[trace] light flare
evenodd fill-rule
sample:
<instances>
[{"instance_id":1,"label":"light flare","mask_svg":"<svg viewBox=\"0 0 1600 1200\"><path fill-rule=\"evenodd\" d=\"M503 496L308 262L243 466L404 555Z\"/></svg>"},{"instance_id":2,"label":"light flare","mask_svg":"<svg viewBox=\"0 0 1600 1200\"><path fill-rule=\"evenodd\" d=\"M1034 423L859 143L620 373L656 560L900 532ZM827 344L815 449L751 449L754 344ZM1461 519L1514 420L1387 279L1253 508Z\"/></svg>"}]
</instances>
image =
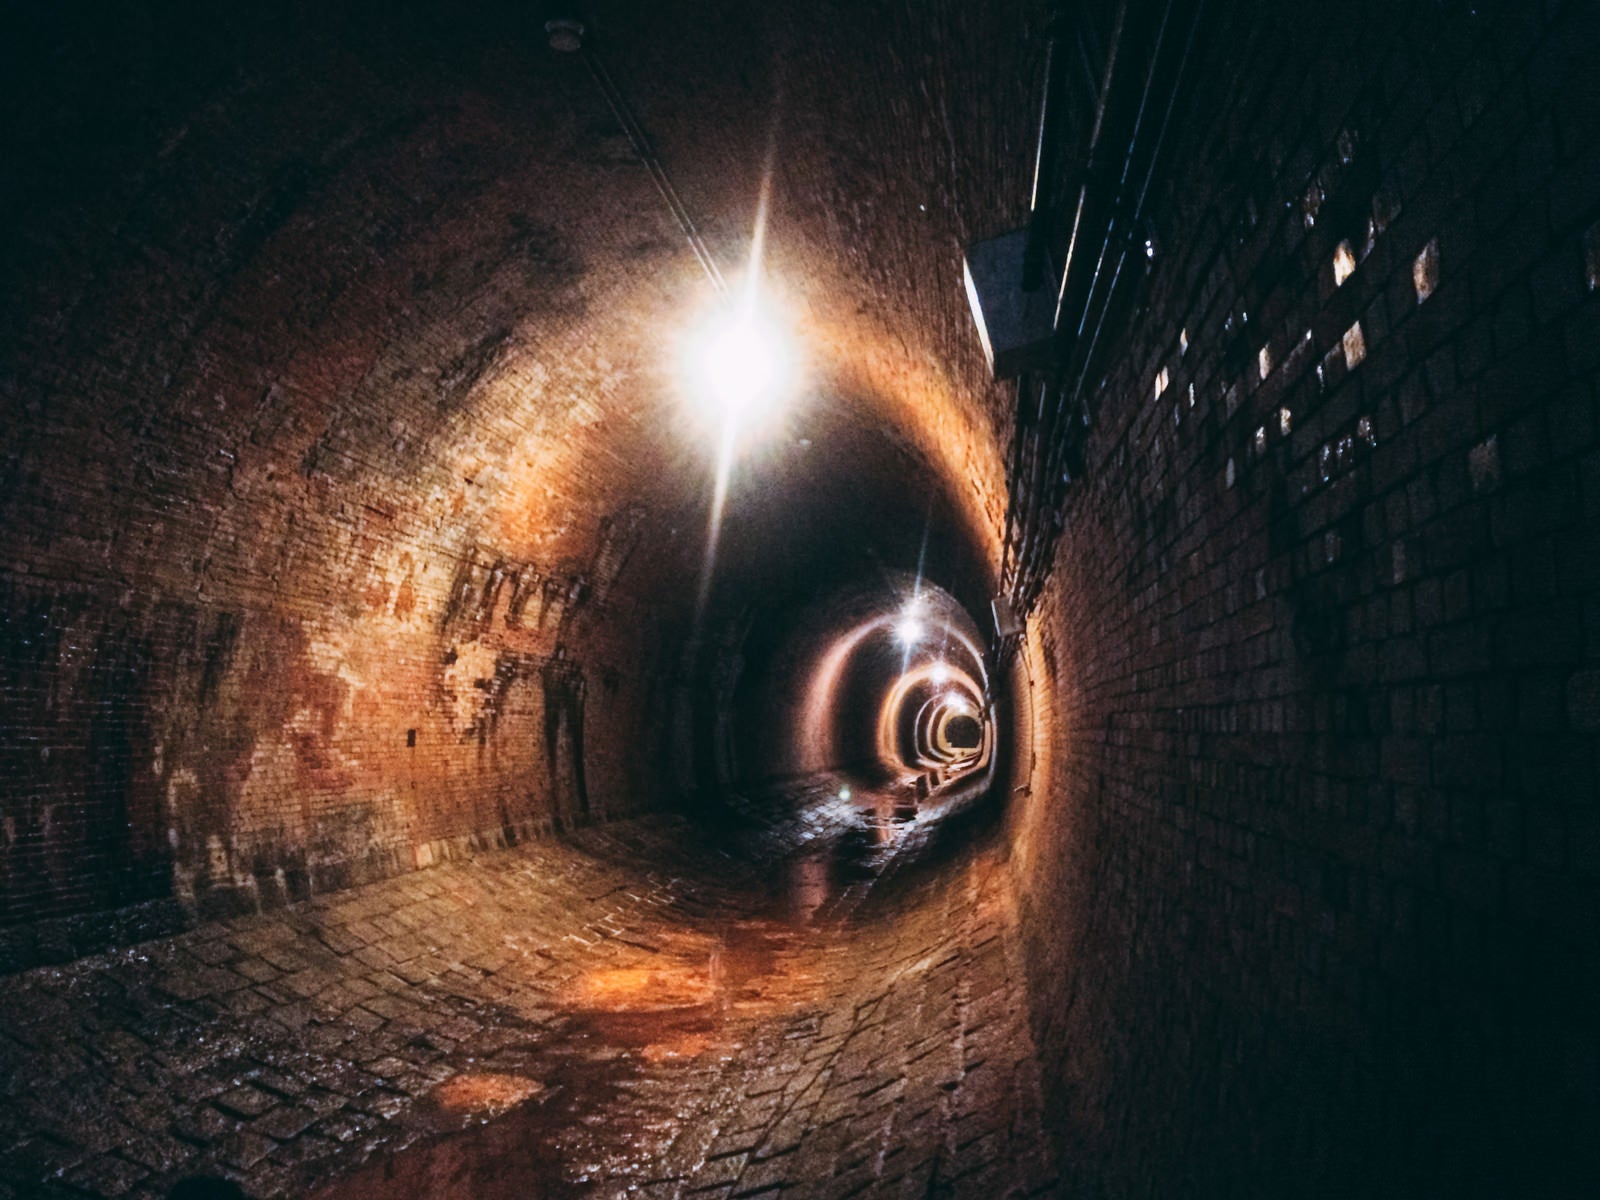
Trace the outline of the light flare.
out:
<instances>
[{"instance_id":1,"label":"light flare","mask_svg":"<svg viewBox=\"0 0 1600 1200\"><path fill-rule=\"evenodd\" d=\"M718 431L731 431L736 442L746 441L762 432L780 412L783 402L795 386L797 373L793 345L772 314L755 293L753 281L755 267L752 263L752 283L732 309L721 310L689 343L687 369L690 393L704 416Z\"/></svg>"},{"instance_id":2,"label":"light flare","mask_svg":"<svg viewBox=\"0 0 1600 1200\"><path fill-rule=\"evenodd\" d=\"M741 446L771 424L785 400L799 387L798 360L791 342L767 308L759 291L772 176L770 164L762 179L748 265L740 292L729 306L720 308L706 327L688 341L686 371L689 392L716 435L717 447L713 493L696 601L695 628L698 634L709 598L721 528L733 467Z\"/></svg>"}]
</instances>

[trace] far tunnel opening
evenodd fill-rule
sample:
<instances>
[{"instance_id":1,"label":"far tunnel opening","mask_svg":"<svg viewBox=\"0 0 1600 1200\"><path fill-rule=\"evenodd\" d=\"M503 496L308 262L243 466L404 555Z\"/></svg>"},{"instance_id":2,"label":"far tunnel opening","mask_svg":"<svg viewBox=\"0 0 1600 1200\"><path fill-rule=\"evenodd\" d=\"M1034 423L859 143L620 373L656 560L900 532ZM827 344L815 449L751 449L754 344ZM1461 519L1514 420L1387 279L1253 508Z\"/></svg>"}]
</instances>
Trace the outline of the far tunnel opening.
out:
<instances>
[{"instance_id":1,"label":"far tunnel opening","mask_svg":"<svg viewBox=\"0 0 1600 1200\"><path fill-rule=\"evenodd\" d=\"M12 4L0 28L0 986L0 1196L167 1196L186 1179L228 1178L254 1198L956 1197L1555 1194L1590 1178L1600 1103L1598 737L1600 733L1600 170L1593 0L1265 3L1254 0L775 0L394 0L377 19L342 5Z\"/></svg>"}]
</instances>

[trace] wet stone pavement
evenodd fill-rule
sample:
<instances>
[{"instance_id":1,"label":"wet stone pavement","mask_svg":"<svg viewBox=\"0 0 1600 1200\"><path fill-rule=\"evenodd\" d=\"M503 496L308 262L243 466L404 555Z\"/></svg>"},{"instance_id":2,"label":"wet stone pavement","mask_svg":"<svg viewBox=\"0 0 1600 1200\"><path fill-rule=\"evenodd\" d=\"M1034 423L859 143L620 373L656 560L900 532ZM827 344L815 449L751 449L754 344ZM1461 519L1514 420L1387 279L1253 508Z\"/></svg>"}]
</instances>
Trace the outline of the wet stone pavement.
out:
<instances>
[{"instance_id":1,"label":"wet stone pavement","mask_svg":"<svg viewBox=\"0 0 1600 1200\"><path fill-rule=\"evenodd\" d=\"M724 846L681 818L626 822L408 875L264 916L221 923L114 954L0 979L0 1197L165 1196L185 1177L233 1179L249 1197L645 1198L1042 1197L1060 1193L1043 1132L998 837L972 812L945 805L887 833L844 804L821 802L782 822L747 812Z\"/></svg>"}]
</instances>

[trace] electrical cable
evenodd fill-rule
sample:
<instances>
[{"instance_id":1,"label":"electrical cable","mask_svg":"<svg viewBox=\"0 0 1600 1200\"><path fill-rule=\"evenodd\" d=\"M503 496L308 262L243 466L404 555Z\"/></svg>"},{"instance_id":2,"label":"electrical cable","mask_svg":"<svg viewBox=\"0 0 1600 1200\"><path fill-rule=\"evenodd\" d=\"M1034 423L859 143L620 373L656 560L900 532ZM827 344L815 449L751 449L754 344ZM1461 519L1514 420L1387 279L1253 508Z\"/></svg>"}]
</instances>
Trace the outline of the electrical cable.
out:
<instances>
[{"instance_id":1,"label":"electrical cable","mask_svg":"<svg viewBox=\"0 0 1600 1200\"><path fill-rule=\"evenodd\" d=\"M666 171L656 155L652 144L605 64L588 40L584 39L580 48L581 55L604 99L678 224L696 258L718 293L726 294L729 286Z\"/></svg>"}]
</instances>

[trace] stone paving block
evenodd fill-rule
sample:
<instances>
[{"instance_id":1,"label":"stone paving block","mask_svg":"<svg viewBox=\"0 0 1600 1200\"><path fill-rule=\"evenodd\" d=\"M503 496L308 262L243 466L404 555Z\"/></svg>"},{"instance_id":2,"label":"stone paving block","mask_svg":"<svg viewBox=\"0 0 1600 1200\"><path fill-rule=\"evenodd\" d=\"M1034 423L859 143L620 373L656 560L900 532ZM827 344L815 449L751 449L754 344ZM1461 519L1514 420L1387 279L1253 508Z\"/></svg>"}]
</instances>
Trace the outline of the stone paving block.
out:
<instances>
[{"instance_id":1,"label":"stone paving block","mask_svg":"<svg viewBox=\"0 0 1600 1200\"><path fill-rule=\"evenodd\" d=\"M270 1153L276 1144L270 1139L246 1130L240 1130L225 1136L217 1143L216 1152L219 1161L236 1168L247 1171Z\"/></svg>"},{"instance_id":2,"label":"stone paving block","mask_svg":"<svg viewBox=\"0 0 1600 1200\"><path fill-rule=\"evenodd\" d=\"M365 945L366 941L349 927L325 922L315 928L314 935L330 952L342 956L347 955Z\"/></svg>"},{"instance_id":3,"label":"stone paving block","mask_svg":"<svg viewBox=\"0 0 1600 1200\"><path fill-rule=\"evenodd\" d=\"M312 1133L294 1137L274 1148L270 1153L274 1160L287 1167L301 1167L329 1159L341 1150L341 1142Z\"/></svg>"},{"instance_id":4,"label":"stone paving block","mask_svg":"<svg viewBox=\"0 0 1600 1200\"><path fill-rule=\"evenodd\" d=\"M124 1195L149 1174L148 1168L114 1155L99 1155L66 1173L64 1179L70 1185L96 1195L112 1197Z\"/></svg>"},{"instance_id":5,"label":"stone paving block","mask_svg":"<svg viewBox=\"0 0 1600 1200\"><path fill-rule=\"evenodd\" d=\"M396 962L395 957L386 949L375 942L368 942L350 955L362 965L373 970L385 970Z\"/></svg>"},{"instance_id":6,"label":"stone paving block","mask_svg":"<svg viewBox=\"0 0 1600 1200\"><path fill-rule=\"evenodd\" d=\"M351 1099L349 1107L386 1120L391 1119L409 1107L408 1096L384 1088L371 1089Z\"/></svg>"},{"instance_id":7,"label":"stone paving block","mask_svg":"<svg viewBox=\"0 0 1600 1200\"><path fill-rule=\"evenodd\" d=\"M269 1093L248 1085L234 1087L220 1093L213 1098L214 1105L227 1115L243 1119L255 1117L265 1112L277 1103L276 1099Z\"/></svg>"},{"instance_id":8,"label":"stone paving block","mask_svg":"<svg viewBox=\"0 0 1600 1200\"><path fill-rule=\"evenodd\" d=\"M264 1135L279 1141L287 1141L296 1137L318 1120L318 1115L312 1108L285 1104L273 1109L250 1123L249 1130L253 1133Z\"/></svg>"},{"instance_id":9,"label":"stone paving block","mask_svg":"<svg viewBox=\"0 0 1600 1200\"><path fill-rule=\"evenodd\" d=\"M321 1136L340 1143L348 1143L356 1140L376 1129L379 1123L377 1118L368 1114L355 1111L345 1110L338 1111L318 1122L314 1127Z\"/></svg>"},{"instance_id":10,"label":"stone paving block","mask_svg":"<svg viewBox=\"0 0 1600 1200\"><path fill-rule=\"evenodd\" d=\"M251 1070L247 1076L253 1085L271 1092L280 1097L289 1098L300 1096L307 1090L308 1084L303 1078L286 1072L299 1064L293 1064L293 1056L288 1056L292 1065L283 1070L275 1069L270 1066ZM272 1061L279 1061L278 1056L273 1056Z\"/></svg>"},{"instance_id":11,"label":"stone paving block","mask_svg":"<svg viewBox=\"0 0 1600 1200\"><path fill-rule=\"evenodd\" d=\"M163 1132L141 1132L125 1140L119 1147L119 1152L122 1156L156 1174L171 1173L194 1158L197 1152L195 1147Z\"/></svg>"},{"instance_id":12,"label":"stone paving block","mask_svg":"<svg viewBox=\"0 0 1600 1200\"><path fill-rule=\"evenodd\" d=\"M227 1116L214 1108L206 1107L195 1107L180 1112L171 1120L170 1129L174 1136L198 1146L206 1146L218 1140L239 1127L238 1119Z\"/></svg>"},{"instance_id":13,"label":"stone paving block","mask_svg":"<svg viewBox=\"0 0 1600 1200\"><path fill-rule=\"evenodd\" d=\"M297 1033L316 1019L316 1011L309 1005L301 1002L275 1004L267 1014L271 1020L282 1026L291 1033Z\"/></svg>"},{"instance_id":14,"label":"stone paving block","mask_svg":"<svg viewBox=\"0 0 1600 1200\"><path fill-rule=\"evenodd\" d=\"M207 1155L243 1176L262 1198L304 1194L310 1181L371 1154L392 1154L428 1129L430 1097L459 1078L544 1078L581 1063L620 1073L608 1111L593 1108L581 1078L549 1088L541 1104L577 1106L552 1128L572 1163L589 1162L611 1186L641 1194L841 1195L877 1179L894 1193L959 1134L960 1120L930 1078L997 1045L1027 1045L1018 1004L996 1002L966 1044L948 1009L1013 986L1003 955L973 954L960 947L992 933L973 913L973 896L996 881L961 867L947 887L856 894L858 924L771 931L775 953L710 1027L684 1041L609 1047L564 1009L564 997L598 971L623 970L667 953L676 938L717 930L750 900L726 878L703 883L685 875L648 889L626 887L629 868L566 847L542 845L436 870L427 885L390 881L294 911L283 925L255 919L230 924L120 977L118 988L132 999L103 1024L70 1007L38 1031L71 1054L92 1039L156 1087L111 1089L103 1068L83 1065L83 1090L150 1140L139 1167L160 1172ZM201 996L182 1009L156 997L165 977L192 979L224 962L239 985L213 1002ZM641 826L628 853L687 854L663 832ZM58 1143L55 1171L117 1154ZM14 1028L0 1026L0 1054L10 1044L23 1065L40 1061ZM553 906L540 898L575 886L608 900ZM979 1135L1038 1141L1037 1120ZM1015 1065L989 1066L988 1057L960 1086L990 1074L1010 1082ZM194 1052L141 1054L144 1044L197 1047ZM995 1162L1023 1161L1008 1141ZM497 920L515 933L490 935Z\"/></svg>"}]
</instances>

